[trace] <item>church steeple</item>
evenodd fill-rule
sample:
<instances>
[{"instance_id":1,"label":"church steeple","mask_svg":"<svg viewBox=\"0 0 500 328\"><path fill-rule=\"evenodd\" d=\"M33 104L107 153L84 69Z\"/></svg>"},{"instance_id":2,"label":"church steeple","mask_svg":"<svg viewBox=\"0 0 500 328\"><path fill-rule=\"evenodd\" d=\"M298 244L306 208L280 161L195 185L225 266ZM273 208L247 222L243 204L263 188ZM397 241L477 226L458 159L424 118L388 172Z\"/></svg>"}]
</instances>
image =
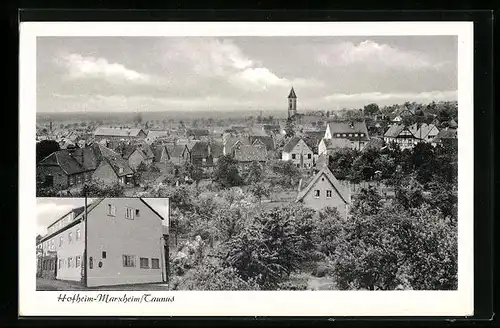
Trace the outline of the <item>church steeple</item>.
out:
<instances>
[{"instance_id":1,"label":"church steeple","mask_svg":"<svg viewBox=\"0 0 500 328\"><path fill-rule=\"evenodd\" d=\"M288 98L288 118L290 118L294 116L297 112L297 97L294 90L294 89L292 85Z\"/></svg>"}]
</instances>

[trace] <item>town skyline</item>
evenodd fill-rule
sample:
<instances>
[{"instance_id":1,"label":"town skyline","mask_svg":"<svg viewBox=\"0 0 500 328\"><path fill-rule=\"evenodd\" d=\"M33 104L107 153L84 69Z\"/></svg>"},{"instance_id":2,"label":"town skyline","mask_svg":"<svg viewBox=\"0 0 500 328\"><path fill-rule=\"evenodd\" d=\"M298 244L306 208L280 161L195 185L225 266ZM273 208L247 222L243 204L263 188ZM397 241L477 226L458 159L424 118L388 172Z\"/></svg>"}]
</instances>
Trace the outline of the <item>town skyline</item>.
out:
<instances>
[{"instance_id":1,"label":"town skyline","mask_svg":"<svg viewBox=\"0 0 500 328\"><path fill-rule=\"evenodd\" d=\"M208 111L286 110L286 97L292 85L297 93L299 110L335 110L345 108L361 108L372 101L382 106L406 102L452 101L457 99L457 38L453 36L393 36L389 37L183 37L40 37L37 42L37 113L66 112L129 112Z\"/></svg>"}]
</instances>

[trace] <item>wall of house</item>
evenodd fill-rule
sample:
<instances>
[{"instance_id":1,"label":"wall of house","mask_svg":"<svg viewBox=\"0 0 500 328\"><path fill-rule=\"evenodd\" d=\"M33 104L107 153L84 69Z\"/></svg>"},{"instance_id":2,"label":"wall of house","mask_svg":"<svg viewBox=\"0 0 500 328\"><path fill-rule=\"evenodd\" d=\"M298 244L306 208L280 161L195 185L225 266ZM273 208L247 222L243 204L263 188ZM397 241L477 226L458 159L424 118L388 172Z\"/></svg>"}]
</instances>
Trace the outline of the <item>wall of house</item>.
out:
<instances>
[{"instance_id":1,"label":"wall of house","mask_svg":"<svg viewBox=\"0 0 500 328\"><path fill-rule=\"evenodd\" d=\"M69 181L68 177L64 171L58 166L48 166L38 165L36 169L37 181L45 182L46 176L53 176L53 186L59 188L67 188Z\"/></svg>"},{"instance_id":2,"label":"wall of house","mask_svg":"<svg viewBox=\"0 0 500 328\"><path fill-rule=\"evenodd\" d=\"M314 158L312 150L307 146L303 140L300 140L297 144L293 149L289 155L289 159L286 160L291 160L295 165L301 168L310 168L313 166L314 162ZM301 154L303 155L303 159L301 164ZM295 158L293 158L293 155L295 155Z\"/></svg>"},{"instance_id":3,"label":"wall of house","mask_svg":"<svg viewBox=\"0 0 500 328\"><path fill-rule=\"evenodd\" d=\"M93 179L97 179L101 181L105 184L112 184L116 183L120 181L112 167L104 160L103 160L98 167L94 172L92 176Z\"/></svg>"},{"instance_id":4,"label":"wall of house","mask_svg":"<svg viewBox=\"0 0 500 328\"><path fill-rule=\"evenodd\" d=\"M145 162L144 158L140 153L139 151L135 150L130 156L128 160L129 166L134 170L136 170L140 164L141 163L144 161ZM147 164L146 162L145 164Z\"/></svg>"},{"instance_id":5,"label":"wall of house","mask_svg":"<svg viewBox=\"0 0 500 328\"><path fill-rule=\"evenodd\" d=\"M128 284L162 282L165 263L163 259L163 244L162 237L163 233L162 220L138 198L109 198L104 200L89 214L88 229L88 257L92 257L93 267L88 269L88 287L96 286ZM123 267L123 255L132 255L135 260L135 267ZM135 209L140 210L140 215L132 220L125 217L127 207L132 208L135 217ZM140 268L140 257L149 258L149 268ZM114 205L116 209L115 216L108 216L108 204ZM152 269L152 258L159 259L160 269ZM106 252L106 258L103 258L103 252ZM103 267L98 267L101 261Z\"/></svg>"},{"instance_id":6,"label":"wall of house","mask_svg":"<svg viewBox=\"0 0 500 328\"><path fill-rule=\"evenodd\" d=\"M81 281L82 275L82 269L84 246L85 248L84 239L85 233L83 223L78 223L72 227L63 231L44 241L42 244L44 254L48 254L50 252L55 252L56 256L57 274L56 279L60 280ZM78 266L76 264L76 257L80 255L80 262ZM70 232L72 237L70 242L69 236ZM79 232L79 238L78 235L78 230Z\"/></svg>"},{"instance_id":7,"label":"wall of house","mask_svg":"<svg viewBox=\"0 0 500 328\"><path fill-rule=\"evenodd\" d=\"M316 183L308 192L303 198L303 202L305 206L312 208L316 210L320 210L327 207L336 207L343 218L347 216L347 209L346 204L339 194L336 191L334 187L326 176L322 175L316 182ZM320 190L320 197L315 197L314 190ZM327 197L327 190L332 190L332 197Z\"/></svg>"}]
</instances>

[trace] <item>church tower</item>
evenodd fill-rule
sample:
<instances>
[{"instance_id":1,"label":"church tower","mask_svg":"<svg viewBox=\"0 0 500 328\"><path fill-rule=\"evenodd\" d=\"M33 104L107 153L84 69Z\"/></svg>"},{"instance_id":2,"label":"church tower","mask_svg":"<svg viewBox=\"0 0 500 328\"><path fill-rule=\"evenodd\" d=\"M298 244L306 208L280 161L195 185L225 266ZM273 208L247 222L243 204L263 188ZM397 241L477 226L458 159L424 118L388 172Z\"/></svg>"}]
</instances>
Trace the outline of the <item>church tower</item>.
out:
<instances>
[{"instance_id":1,"label":"church tower","mask_svg":"<svg viewBox=\"0 0 500 328\"><path fill-rule=\"evenodd\" d=\"M288 97L288 118L290 118L297 114L297 97L293 88L294 87L292 87Z\"/></svg>"}]
</instances>

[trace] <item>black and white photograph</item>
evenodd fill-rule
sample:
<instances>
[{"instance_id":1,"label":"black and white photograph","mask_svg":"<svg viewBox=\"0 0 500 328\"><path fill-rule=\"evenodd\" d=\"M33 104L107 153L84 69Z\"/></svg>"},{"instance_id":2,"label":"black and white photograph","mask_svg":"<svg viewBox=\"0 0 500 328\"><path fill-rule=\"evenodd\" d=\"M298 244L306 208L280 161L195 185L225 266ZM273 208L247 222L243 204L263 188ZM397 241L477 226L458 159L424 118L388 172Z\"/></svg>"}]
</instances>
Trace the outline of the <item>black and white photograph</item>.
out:
<instances>
[{"instance_id":1,"label":"black and white photograph","mask_svg":"<svg viewBox=\"0 0 500 328\"><path fill-rule=\"evenodd\" d=\"M352 315L346 308L362 301L378 305L382 314L406 303L397 299L378 301L379 292L398 292L401 298L424 293L419 304L433 313L440 291L445 305L459 294L464 308L470 309L472 231L472 204L463 203L472 184L467 174L472 168L466 154L472 152L472 108L469 71L471 31L466 24L432 26L430 22L397 32L381 24L352 26L352 34L331 25L332 34L306 23L294 34L269 32L265 27L245 30L220 23L214 28L192 23L192 30L175 26L147 34L142 26L129 35L111 27L107 34L99 35L97 28L60 35L47 33L29 39L36 48L28 76L37 77L28 96L32 107L30 144L33 148L32 177L36 182L36 236L36 287L36 291L156 291L184 296L183 292L235 292L236 297L251 294L256 303L267 297L290 298L279 292L362 292L363 297L347 293L344 304L317 306L318 314L334 309ZM213 304L228 304L222 295ZM310 310L328 293L309 305ZM288 299L279 305L286 311Z\"/></svg>"},{"instance_id":2,"label":"black and white photograph","mask_svg":"<svg viewBox=\"0 0 500 328\"><path fill-rule=\"evenodd\" d=\"M121 198L37 198L37 223L38 233L36 238L37 244L37 290L87 290L92 288L97 290L168 290L168 228L169 208L168 199Z\"/></svg>"}]
</instances>

